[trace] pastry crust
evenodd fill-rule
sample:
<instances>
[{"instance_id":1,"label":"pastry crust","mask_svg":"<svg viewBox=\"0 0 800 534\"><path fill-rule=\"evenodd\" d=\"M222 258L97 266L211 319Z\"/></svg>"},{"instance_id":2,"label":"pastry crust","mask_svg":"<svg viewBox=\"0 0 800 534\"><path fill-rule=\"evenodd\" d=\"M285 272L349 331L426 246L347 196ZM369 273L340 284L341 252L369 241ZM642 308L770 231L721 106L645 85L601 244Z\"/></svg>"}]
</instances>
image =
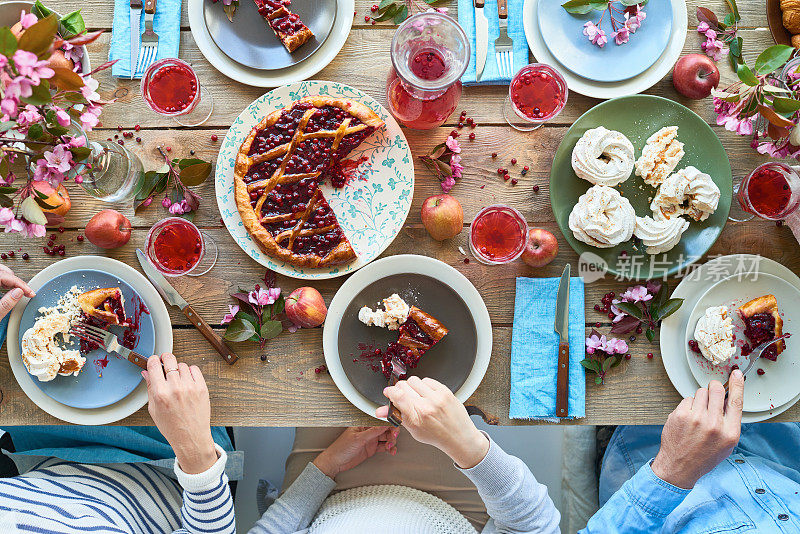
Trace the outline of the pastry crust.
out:
<instances>
[{"instance_id":1,"label":"pastry crust","mask_svg":"<svg viewBox=\"0 0 800 534\"><path fill-rule=\"evenodd\" d=\"M291 142L274 148L264 155L248 156L250 149L259 132L274 125L280 117L283 111L287 111L302 103L307 103L316 108L331 106L342 109L363 123L350 129L341 127L335 132L329 132L329 137L343 138L350 130L357 131L370 127L377 129L385 125L379 116L364 104L348 99L325 96L308 96L294 102L287 108L276 110L265 117L252 129L239 149L234 170L234 191L236 203L246 229L266 253L271 256L296 266L314 268L345 263L356 258L355 252L346 237L335 247L324 256L309 254L299 254L281 245L276 238L263 225L257 210L251 205L250 188L256 189L260 187L267 193L281 182L283 169L279 167L278 171L264 184L247 184L244 179L251 166L258 162L283 157L288 160L295 146L302 141L302 135L295 134ZM318 188L314 194L301 218L304 222L315 208L325 201L321 192ZM305 177L318 177L322 172L317 172L309 175L293 175ZM327 231L330 227L322 227L316 231ZM301 121L300 129L305 127L307 121ZM325 132L317 131L313 135L318 136ZM315 233L311 229L301 231ZM284 239L288 236L278 236ZM299 228L295 235L300 233Z\"/></svg>"},{"instance_id":2,"label":"pastry crust","mask_svg":"<svg viewBox=\"0 0 800 534\"><path fill-rule=\"evenodd\" d=\"M421 310L415 306L411 306L408 317L416 323L422 331L432 339L432 343L428 344L417 339L406 332L402 324L400 328L400 333L397 343L413 351L416 358L419 359L427 351L447 335L448 329L439 321L429 314Z\"/></svg>"},{"instance_id":3,"label":"pastry crust","mask_svg":"<svg viewBox=\"0 0 800 534\"><path fill-rule=\"evenodd\" d=\"M112 309L106 301L111 298L119 298L120 306L124 318L124 298L120 288L100 288L89 291L79 295L77 299L84 314L97 318L109 324L126 326L128 322L126 318L121 323L118 316Z\"/></svg>"},{"instance_id":4,"label":"pastry crust","mask_svg":"<svg viewBox=\"0 0 800 534\"><path fill-rule=\"evenodd\" d=\"M782 19L784 27L791 33L794 34L800 33L800 9L784 9L782 15Z\"/></svg>"},{"instance_id":5,"label":"pastry crust","mask_svg":"<svg viewBox=\"0 0 800 534\"><path fill-rule=\"evenodd\" d=\"M775 326L774 338L782 335L782 330L783 322L780 316L776 297L770 293L756 298L742 305L738 309L742 317L747 318L751 317L757 314L770 314L774 318ZM785 342L782 340L775 344L778 355L785 349Z\"/></svg>"},{"instance_id":6,"label":"pastry crust","mask_svg":"<svg viewBox=\"0 0 800 534\"><path fill-rule=\"evenodd\" d=\"M303 23L301 28L295 32L290 34L280 31L273 26L272 22L274 19L291 15L291 11L284 6L282 6L271 12L263 12L259 10L262 15L267 20L268 24L278 38L284 46L290 53L294 51L314 36L313 32Z\"/></svg>"}]
</instances>

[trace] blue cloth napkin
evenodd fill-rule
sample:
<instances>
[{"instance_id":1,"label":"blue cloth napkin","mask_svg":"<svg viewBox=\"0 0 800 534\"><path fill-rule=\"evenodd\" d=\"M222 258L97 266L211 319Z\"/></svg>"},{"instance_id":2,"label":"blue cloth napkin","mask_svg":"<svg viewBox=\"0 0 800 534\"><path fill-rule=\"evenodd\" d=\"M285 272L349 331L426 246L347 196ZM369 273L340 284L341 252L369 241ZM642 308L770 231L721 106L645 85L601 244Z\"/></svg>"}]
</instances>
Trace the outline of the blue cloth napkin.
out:
<instances>
[{"instance_id":1,"label":"blue cloth napkin","mask_svg":"<svg viewBox=\"0 0 800 534\"><path fill-rule=\"evenodd\" d=\"M489 37L486 63L483 75L480 81L476 82L476 49L474 13L474 0L458 0L458 20L470 40L471 56L467 69L461 80L464 85L502 85L510 83L510 78L500 78L495 57L494 42L499 34L499 20L496 0L485 0L484 12L488 20L488 33ZM522 17L524 0L508 0L508 35L514 41L513 54L513 69L512 76L524 66L529 63L528 48L525 36Z\"/></svg>"},{"instance_id":2,"label":"blue cloth napkin","mask_svg":"<svg viewBox=\"0 0 800 534\"><path fill-rule=\"evenodd\" d=\"M115 0L112 36L109 54L109 61L119 60L112 68L112 76L129 78L131 70L137 66L131 67L130 40L130 0ZM177 58L179 50L181 7L181 0L158 0L154 21L154 30L158 35L159 39L156 60L167 58ZM140 31L144 32L144 13L142 9L140 24ZM141 78L144 72L142 70L135 73L135 78Z\"/></svg>"},{"instance_id":3,"label":"blue cloth napkin","mask_svg":"<svg viewBox=\"0 0 800 534\"><path fill-rule=\"evenodd\" d=\"M10 314L3 318L0 322L0 348L5 341L6 337L7 330L9 318Z\"/></svg>"},{"instance_id":4,"label":"blue cloth napkin","mask_svg":"<svg viewBox=\"0 0 800 534\"><path fill-rule=\"evenodd\" d=\"M559 421L556 417L556 390L558 347L558 335L554 332L555 311L559 278L520 278L516 279L515 309L512 336L510 406L509 417L513 419L526 419ZM585 399L586 393L585 372L580 362L585 356L584 281L579 276L570 279L569 316L569 337L570 348L568 418L585 418Z\"/></svg>"}]
</instances>

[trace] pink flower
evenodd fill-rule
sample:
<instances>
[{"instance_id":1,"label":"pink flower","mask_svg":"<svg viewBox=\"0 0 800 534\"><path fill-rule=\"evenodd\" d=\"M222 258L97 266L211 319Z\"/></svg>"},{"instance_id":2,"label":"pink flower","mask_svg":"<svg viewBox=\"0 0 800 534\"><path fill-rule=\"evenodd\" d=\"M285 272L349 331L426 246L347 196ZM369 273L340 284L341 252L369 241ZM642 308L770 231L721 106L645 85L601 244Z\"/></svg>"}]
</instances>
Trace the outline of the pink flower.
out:
<instances>
[{"instance_id":1,"label":"pink flower","mask_svg":"<svg viewBox=\"0 0 800 534\"><path fill-rule=\"evenodd\" d=\"M621 301L614 299L611 306L610 305L610 310L615 316L612 321L614 323L621 321L627 314L625 313L614 305Z\"/></svg>"},{"instance_id":2,"label":"pink flower","mask_svg":"<svg viewBox=\"0 0 800 534\"><path fill-rule=\"evenodd\" d=\"M589 21L584 24L583 34L586 35L591 42L601 48L607 43L606 33L599 27L595 25L592 21Z\"/></svg>"},{"instance_id":3,"label":"pink flower","mask_svg":"<svg viewBox=\"0 0 800 534\"><path fill-rule=\"evenodd\" d=\"M48 151L44 152L44 157L47 162L47 167L54 171L62 174L67 172L71 169L72 157L71 152L65 149L64 145L57 145L52 152Z\"/></svg>"},{"instance_id":4,"label":"pink flower","mask_svg":"<svg viewBox=\"0 0 800 534\"><path fill-rule=\"evenodd\" d=\"M652 299L654 297L649 294L646 287L642 285L640 285L633 287L629 288L626 292L621 295L621 300L628 302L645 302Z\"/></svg>"},{"instance_id":5,"label":"pink flower","mask_svg":"<svg viewBox=\"0 0 800 534\"><path fill-rule=\"evenodd\" d=\"M180 215L184 214L184 212L182 208L180 203L174 203L170 205L168 210L171 214L176 215Z\"/></svg>"},{"instance_id":6,"label":"pink flower","mask_svg":"<svg viewBox=\"0 0 800 534\"><path fill-rule=\"evenodd\" d=\"M719 61L725 58L729 52L729 49L725 47L725 43L723 41L715 39L716 33L712 30L707 31L707 40L703 43L701 43L701 49L710 57L715 61ZM714 32L714 38L709 36Z\"/></svg>"},{"instance_id":7,"label":"pink flower","mask_svg":"<svg viewBox=\"0 0 800 534\"><path fill-rule=\"evenodd\" d=\"M32 83L31 79L23 76L18 76L12 79L3 80L5 87L6 97L12 98L16 100L31 96L32 92L32 87L37 84Z\"/></svg>"},{"instance_id":8,"label":"pink flower","mask_svg":"<svg viewBox=\"0 0 800 534\"><path fill-rule=\"evenodd\" d=\"M229 305L229 313L225 315L221 321L221 324L227 324L233 321L235 316L239 312L240 306L237 304L233 305Z\"/></svg>"},{"instance_id":9,"label":"pink flower","mask_svg":"<svg viewBox=\"0 0 800 534\"><path fill-rule=\"evenodd\" d=\"M440 184L442 188L442 189L445 193L449 193L452 188L455 184L455 180L453 176L446 176L441 182Z\"/></svg>"},{"instance_id":10,"label":"pink flower","mask_svg":"<svg viewBox=\"0 0 800 534\"><path fill-rule=\"evenodd\" d=\"M461 157L457 154L452 154L450 161L450 165L453 178L462 178L462 172L464 168L461 164Z\"/></svg>"},{"instance_id":11,"label":"pink flower","mask_svg":"<svg viewBox=\"0 0 800 534\"><path fill-rule=\"evenodd\" d=\"M19 49L13 54L13 60L18 71L21 75L29 78L34 85L39 85L42 79L50 78L54 75L54 71L48 67L48 61L42 60L41 62L34 53Z\"/></svg>"},{"instance_id":12,"label":"pink flower","mask_svg":"<svg viewBox=\"0 0 800 534\"><path fill-rule=\"evenodd\" d=\"M163 207L168 208L172 205L171 199L169 197L165 196L162 201L161 203Z\"/></svg>"},{"instance_id":13,"label":"pink flower","mask_svg":"<svg viewBox=\"0 0 800 534\"><path fill-rule=\"evenodd\" d=\"M0 225L5 226L9 225L11 221L15 219L14 212L9 208L0 208Z\"/></svg>"},{"instance_id":14,"label":"pink flower","mask_svg":"<svg viewBox=\"0 0 800 534\"><path fill-rule=\"evenodd\" d=\"M280 295L281 291L278 287L267 289L263 288L259 288L249 293L248 299L252 304L264 306L273 304Z\"/></svg>"},{"instance_id":15,"label":"pink flower","mask_svg":"<svg viewBox=\"0 0 800 534\"><path fill-rule=\"evenodd\" d=\"M18 100L8 97L4 98L0 102L0 112L9 118L4 117L3 122L11 119L11 117L16 117L18 112Z\"/></svg>"},{"instance_id":16,"label":"pink flower","mask_svg":"<svg viewBox=\"0 0 800 534\"><path fill-rule=\"evenodd\" d=\"M95 79L87 76L84 80L84 86L80 88L82 95L90 102L100 102L100 95L96 91L99 86L99 82Z\"/></svg>"},{"instance_id":17,"label":"pink flower","mask_svg":"<svg viewBox=\"0 0 800 534\"><path fill-rule=\"evenodd\" d=\"M628 352L628 347L627 343L623 340L615 338L611 338L607 340L605 347L605 352L609 354L623 354Z\"/></svg>"},{"instance_id":18,"label":"pink flower","mask_svg":"<svg viewBox=\"0 0 800 534\"><path fill-rule=\"evenodd\" d=\"M31 105L27 105L23 111L19 114L17 120L20 127L26 128L33 124L39 122L42 118L38 111L36 107Z\"/></svg>"},{"instance_id":19,"label":"pink flower","mask_svg":"<svg viewBox=\"0 0 800 534\"><path fill-rule=\"evenodd\" d=\"M26 224L23 220L23 229L19 232L27 237L44 237L46 234L46 229L44 225L35 224L31 223Z\"/></svg>"},{"instance_id":20,"label":"pink flower","mask_svg":"<svg viewBox=\"0 0 800 534\"><path fill-rule=\"evenodd\" d=\"M449 149L453 152L457 154L461 152L461 148L459 144L455 138L449 135L445 143L446 147Z\"/></svg>"},{"instance_id":21,"label":"pink flower","mask_svg":"<svg viewBox=\"0 0 800 534\"><path fill-rule=\"evenodd\" d=\"M83 183L84 179L81 175L79 175L74 178L75 183L79 184ZM148 199L147 198L143 204L145 208L147 206L152 202L152 198Z\"/></svg>"},{"instance_id":22,"label":"pink flower","mask_svg":"<svg viewBox=\"0 0 800 534\"><path fill-rule=\"evenodd\" d=\"M25 222L19 219L14 218L8 222L5 226L4 231L6 233L21 233L23 232L28 228Z\"/></svg>"},{"instance_id":23,"label":"pink flower","mask_svg":"<svg viewBox=\"0 0 800 534\"><path fill-rule=\"evenodd\" d=\"M589 354L593 354L597 350L605 351L606 339L605 335L598 337L596 334L586 338L586 352Z\"/></svg>"},{"instance_id":24,"label":"pink flower","mask_svg":"<svg viewBox=\"0 0 800 534\"><path fill-rule=\"evenodd\" d=\"M97 115L88 110L81 114L79 118L84 129L84 130L88 131L90 130L99 124L99 119Z\"/></svg>"},{"instance_id":25,"label":"pink flower","mask_svg":"<svg viewBox=\"0 0 800 534\"><path fill-rule=\"evenodd\" d=\"M22 29L27 29L36 23L38 20L37 16L32 13L26 13L24 9L21 13L20 22Z\"/></svg>"},{"instance_id":26,"label":"pink flower","mask_svg":"<svg viewBox=\"0 0 800 534\"><path fill-rule=\"evenodd\" d=\"M56 117L58 124L64 127L68 127L70 124L70 117L68 113L63 109L57 106L54 108L56 113ZM81 137L77 137L72 140L79 139L85 144L85 140ZM84 146L82 145L77 145L73 144L73 141L70 141L71 146Z\"/></svg>"},{"instance_id":27,"label":"pink flower","mask_svg":"<svg viewBox=\"0 0 800 534\"><path fill-rule=\"evenodd\" d=\"M703 21L698 24L697 31L701 34L705 34L710 28L710 27L707 22Z\"/></svg>"},{"instance_id":28,"label":"pink flower","mask_svg":"<svg viewBox=\"0 0 800 534\"><path fill-rule=\"evenodd\" d=\"M621 45L629 41L630 33L629 29L625 26L621 26L618 31L612 32L611 36L615 41L616 45Z\"/></svg>"},{"instance_id":29,"label":"pink flower","mask_svg":"<svg viewBox=\"0 0 800 534\"><path fill-rule=\"evenodd\" d=\"M62 47L64 53L66 58L72 61L77 64L80 64L83 57L83 48L79 46L75 46L69 43L65 43Z\"/></svg>"},{"instance_id":30,"label":"pink flower","mask_svg":"<svg viewBox=\"0 0 800 534\"><path fill-rule=\"evenodd\" d=\"M8 64L8 59L5 55L1 54L0 55L0 69L5 69L5 68Z\"/></svg>"}]
</instances>

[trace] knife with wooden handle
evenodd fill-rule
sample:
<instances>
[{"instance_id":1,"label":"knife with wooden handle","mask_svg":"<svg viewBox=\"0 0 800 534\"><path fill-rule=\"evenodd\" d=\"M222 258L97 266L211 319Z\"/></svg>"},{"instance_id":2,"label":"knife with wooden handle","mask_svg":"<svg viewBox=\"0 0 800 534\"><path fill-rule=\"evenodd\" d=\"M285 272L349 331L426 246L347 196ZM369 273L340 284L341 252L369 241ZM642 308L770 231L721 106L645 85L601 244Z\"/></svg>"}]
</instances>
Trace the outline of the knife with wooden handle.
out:
<instances>
[{"instance_id":1,"label":"knife with wooden handle","mask_svg":"<svg viewBox=\"0 0 800 534\"><path fill-rule=\"evenodd\" d=\"M557 293L554 330L559 336L559 343L557 369L556 400L556 416L560 418L568 417L569 370L569 296L571 268L568 263L563 270Z\"/></svg>"}]
</instances>

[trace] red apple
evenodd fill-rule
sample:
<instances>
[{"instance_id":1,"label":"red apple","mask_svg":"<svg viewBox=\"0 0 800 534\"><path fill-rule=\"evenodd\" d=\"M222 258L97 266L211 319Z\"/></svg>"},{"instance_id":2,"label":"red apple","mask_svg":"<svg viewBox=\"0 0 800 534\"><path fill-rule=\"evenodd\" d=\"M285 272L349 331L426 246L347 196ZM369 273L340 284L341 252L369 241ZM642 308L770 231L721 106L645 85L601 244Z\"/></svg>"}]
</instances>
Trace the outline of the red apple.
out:
<instances>
[{"instance_id":1,"label":"red apple","mask_svg":"<svg viewBox=\"0 0 800 534\"><path fill-rule=\"evenodd\" d=\"M49 182L43 181L36 181L31 184L35 190L47 197L43 201L53 208L41 208L48 220L48 226L53 226L62 224L65 216L69 211L71 207L70 195L62 183L57 188L53 188Z\"/></svg>"},{"instance_id":2,"label":"red apple","mask_svg":"<svg viewBox=\"0 0 800 534\"><path fill-rule=\"evenodd\" d=\"M717 87L720 79L720 73L714 61L708 55L695 53L681 57L675 65L673 73L673 84L676 90L685 97L692 99L701 99L710 95L712 88Z\"/></svg>"},{"instance_id":3,"label":"red apple","mask_svg":"<svg viewBox=\"0 0 800 534\"><path fill-rule=\"evenodd\" d=\"M102 248L109 249L117 248L126 244L131 236L131 223L123 214L111 209L104 209L93 216L86 227L85 232L86 237L95 245Z\"/></svg>"},{"instance_id":4,"label":"red apple","mask_svg":"<svg viewBox=\"0 0 800 534\"><path fill-rule=\"evenodd\" d=\"M429 197L424 201L421 212L422 221L427 231L435 240L440 241L452 238L461 232L463 228L463 210L459 202L452 196L444 194Z\"/></svg>"},{"instance_id":5,"label":"red apple","mask_svg":"<svg viewBox=\"0 0 800 534\"><path fill-rule=\"evenodd\" d=\"M288 318L296 325L305 328L313 328L319 326L324 322L327 315L327 307L320 293L315 289L311 287L300 287L292 292L285 300L285 311Z\"/></svg>"},{"instance_id":6,"label":"red apple","mask_svg":"<svg viewBox=\"0 0 800 534\"><path fill-rule=\"evenodd\" d=\"M554 234L544 229L538 228L534 228L529 231L527 244L522 256L523 261L531 267L542 267L550 263L556 258L558 251L558 243Z\"/></svg>"}]
</instances>

